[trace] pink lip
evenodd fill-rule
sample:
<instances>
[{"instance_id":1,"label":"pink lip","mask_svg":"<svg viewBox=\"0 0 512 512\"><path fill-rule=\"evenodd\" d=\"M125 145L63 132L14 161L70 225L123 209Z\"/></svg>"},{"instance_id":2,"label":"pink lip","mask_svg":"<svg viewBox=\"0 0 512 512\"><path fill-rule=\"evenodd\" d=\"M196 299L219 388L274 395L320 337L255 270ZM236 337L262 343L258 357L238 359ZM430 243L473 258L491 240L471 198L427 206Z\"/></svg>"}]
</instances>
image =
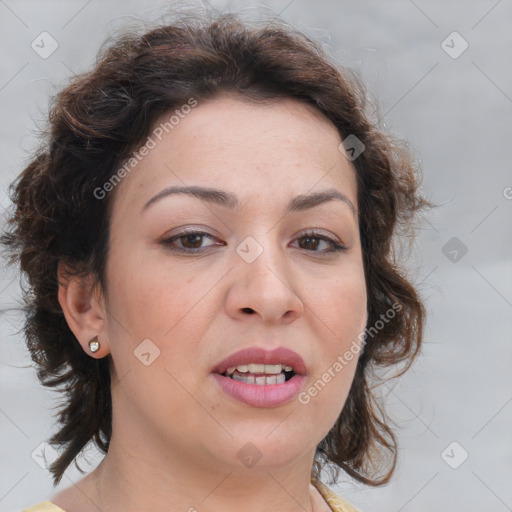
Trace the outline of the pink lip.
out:
<instances>
[{"instance_id":1,"label":"pink lip","mask_svg":"<svg viewBox=\"0 0 512 512\"><path fill-rule=\"evenodd\" d=\"M244 364L254 363L255 364L284 364L292 367L295 373L303 376L307 374L306 366L301 356L295 352L284 347L279 347L271 351L258 347L250 347L239 351L231 355L216 366L211 373L223 375L228 368Z\"/></svg>"},{"instance_id":2,"label":"pink lip","mask_svg":"<svg viewBox=\"0 0 512 512\"><path fill-rule=\"evenodd\" d=\"M254 407L277 407L293 400L303 386L307 373L306 366L302 358L295 352L284 347L269 351L259 347L252 347L236 352L218 364L212 371L212 376L225 394L236 400ZM295 374L290 380L280 384L259 385L242 382L223 376L228 368L248 363L261 364L284 364L292 367Z\"/></svg>"},{"instance_id":3,"label":"pink lip","mask_svg":"<svg viewBox=\"0 0 512 512\"><path fill-rule=\"evenodd\" d=\"M303 385L306 377L302 375L296 374L288 381L281 384L259 385L237 381L214 372L211 376L217 383L223 392L227 395L236 400L251 406L263 408L277 407L293 400L298 394Z\"/></svg>"}]
</instances>

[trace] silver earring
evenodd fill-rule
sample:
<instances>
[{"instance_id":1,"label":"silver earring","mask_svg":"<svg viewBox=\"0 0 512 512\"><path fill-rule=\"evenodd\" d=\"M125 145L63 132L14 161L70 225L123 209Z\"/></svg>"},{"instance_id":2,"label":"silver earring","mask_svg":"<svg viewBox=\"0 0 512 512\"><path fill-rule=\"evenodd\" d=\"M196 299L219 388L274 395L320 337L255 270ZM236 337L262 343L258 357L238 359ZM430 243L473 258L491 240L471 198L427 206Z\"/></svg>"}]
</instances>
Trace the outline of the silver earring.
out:
<instances>
[{"instance_id":1,"label":"silver earring","mask_svg":"<svg viewBox=\"0 0 512 512\"><path fill-rule=\"evenodd\" d=\"M90 340L89 343L89 347L90 351L94 353L98 351L100 347L100 344L96 335L95 337Z\"/></svg>"}]
</instances>

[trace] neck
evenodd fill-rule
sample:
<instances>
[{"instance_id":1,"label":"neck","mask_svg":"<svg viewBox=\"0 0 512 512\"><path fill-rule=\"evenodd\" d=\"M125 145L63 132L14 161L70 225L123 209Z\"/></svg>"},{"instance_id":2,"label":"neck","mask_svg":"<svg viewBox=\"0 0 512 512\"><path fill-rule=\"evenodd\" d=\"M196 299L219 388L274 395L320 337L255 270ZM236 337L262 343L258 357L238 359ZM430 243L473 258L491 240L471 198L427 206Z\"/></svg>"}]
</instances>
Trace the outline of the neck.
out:
<instances>
[{"instance_id":1,"label":"neck","mask_svg":"<svg viewBox=\"0 0 512 512\"><path fill-rule=\"evenodd\" d=\"M88 476L89 484L88 496L91 504L90 510L106 512L129 512L147 509L156 512L166 512L173 510L211 512L222 510L226 512L243 510L247 512L321 512L326 509L324 500L310 483L310 475L312 464L312 454L290 467L265 469L231 467L220 469L218 464L209 466L173 451L172 457L162 457L161 451L152 458L142 443L136 447L124 446L112 438L108 453L95 471ZM161 467L164 459L166 467Z\"/></svg>"}]
</instances>

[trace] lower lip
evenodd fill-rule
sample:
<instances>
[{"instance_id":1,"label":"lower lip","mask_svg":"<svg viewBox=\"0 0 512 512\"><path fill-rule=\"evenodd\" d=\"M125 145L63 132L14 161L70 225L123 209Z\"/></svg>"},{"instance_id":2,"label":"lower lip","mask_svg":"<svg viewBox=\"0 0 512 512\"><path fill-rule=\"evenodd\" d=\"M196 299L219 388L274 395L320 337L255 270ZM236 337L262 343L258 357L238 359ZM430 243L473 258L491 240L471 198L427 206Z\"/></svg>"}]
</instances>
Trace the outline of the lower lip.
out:
<instances>
[{"instance_id":1,"label":"lower lip","mask_svg":"<svg viewBox=\"0 0 512 512\"><path fill-rule=\"evenodd\" d=\"M212 375L224 393L237 400L251 406L263 408L276 407L289 402L297 396L303 384L305 377L296 373L290 380L280 384L258 385L241 382L219 374L213 373Z\"/></svg>"}]
</instances>

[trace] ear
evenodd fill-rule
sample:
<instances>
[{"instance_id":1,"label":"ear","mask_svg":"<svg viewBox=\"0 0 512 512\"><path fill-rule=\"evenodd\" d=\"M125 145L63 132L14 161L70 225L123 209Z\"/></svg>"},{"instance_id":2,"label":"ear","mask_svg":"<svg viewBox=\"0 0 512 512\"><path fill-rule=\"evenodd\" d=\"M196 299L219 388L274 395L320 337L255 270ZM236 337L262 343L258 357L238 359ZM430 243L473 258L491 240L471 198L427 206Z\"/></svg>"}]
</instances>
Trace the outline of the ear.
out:
<instances>
[{"instance_id":1,"label":"ear","mask_svg":"<svg viewBox=\"0 0 512 512\"><path fill-rule=\"evenodd\" d=\"M69 327L86 353L95 358L101 358L109 354L110 350L105 330L105 318L106 318L103 294L99 286L94 286L94 275L80 276L74 276L69 273L69 266L59 261L58 270L58 280L59 284L58 299ZM97 335L100 346L99 351L92 353L89 347L89 341Z\"/></svg>"}]
</instances>

